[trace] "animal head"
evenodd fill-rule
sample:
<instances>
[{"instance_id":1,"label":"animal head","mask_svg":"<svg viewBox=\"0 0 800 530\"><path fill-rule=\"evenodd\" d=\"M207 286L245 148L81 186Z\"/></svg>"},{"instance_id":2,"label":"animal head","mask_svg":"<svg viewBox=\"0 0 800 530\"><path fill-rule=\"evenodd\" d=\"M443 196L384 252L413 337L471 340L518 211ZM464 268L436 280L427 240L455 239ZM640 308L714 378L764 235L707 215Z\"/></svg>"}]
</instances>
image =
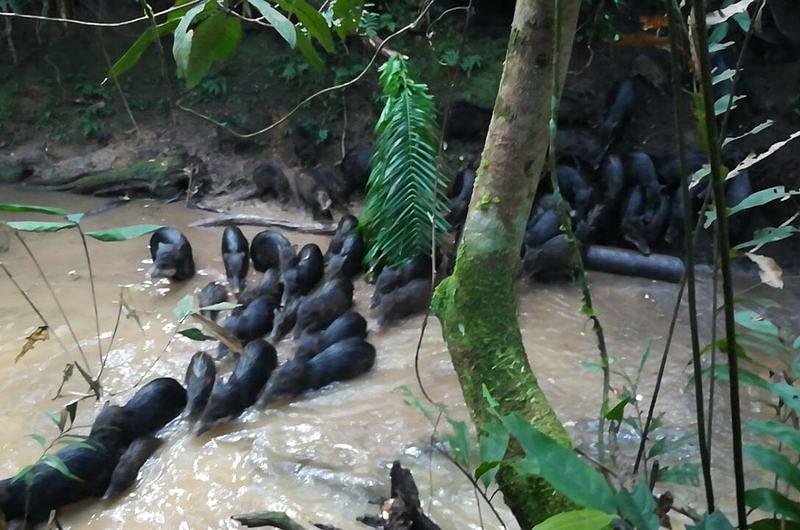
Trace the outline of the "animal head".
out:
<instances>
[{"instance_id":1,"label":"animal head","mask_svg":"<svg viewBox=\"0 0 800 530\"><path fill-rule=\"evenodd\" d=\"M167 278L172 277L177 274L176 251L176 245L165 243L160 243L156 252L156 256L153 264L149 272L150 278Z\"/></svg>"}]
</instances>

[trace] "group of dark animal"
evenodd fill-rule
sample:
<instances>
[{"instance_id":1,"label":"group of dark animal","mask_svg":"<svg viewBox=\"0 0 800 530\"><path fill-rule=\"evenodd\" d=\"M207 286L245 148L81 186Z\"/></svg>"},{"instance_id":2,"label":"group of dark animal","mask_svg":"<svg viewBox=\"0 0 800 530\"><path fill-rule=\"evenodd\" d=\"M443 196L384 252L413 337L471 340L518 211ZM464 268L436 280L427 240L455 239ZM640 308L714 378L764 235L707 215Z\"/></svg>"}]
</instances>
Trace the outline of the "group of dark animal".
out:
<instances>
[{"instance_id":1,"label":"group of dark animal","mask_svg":"<svg viewBox=\"0 0 800 530\"><path fill-rule=\"evenodd\" d=\"M611 95L605 119L591 132L559 130L557 140L557 180L561 195L567 202L575 235L582 243L632 247L642 254L649 255L654 251L681 253L684 233L684 212L679 185L681 176L677 156L634 150L624 155L616 152L616 142L624 130L637 99L634 80L627 79L619 83ZM571 275L574 252L561 228L562 223L547 176L532 207L522 250L524 275L542 280L564 277ZM475 179L475 164L458 173L450 188L450 224L458 230L464 223ZM738 204L753 192L750 176L746 170L726 182L726 204L729 208ZM749 209L730 216L731 239L739 243L748 237L751 223ZM690 188L691 209L696 215L710 190L707 177ZM687 156L687 173L690 178L708 162L705 153L691 149ZM724 161L730 168L740 161L740 156L726 152ZM726 87L718 87L722 96Z\"/></svg>"},{"instance_id":2,"label":"group of dark animal","mask_svg":"<svg viewBox=\"0 0 800 530\"><path fill-rule=\"evenodd\" d=\"M311 169L301 171L293 175L288 175L280 162L273 160L260 163L253 171L253 180L259 197L263 199L273 198L285 204L293 200L296 204L308 208L316 220L332 221L331 208L335 205L345 206L355 194L363 192L370 174L372 150L368 148L353 148L347 152L340 166L318 165Z\"/></svg>"},{"instance_id":3,"label":"group of dark animal","mask_svg":"<svg viewBox=\"0 0 800 530\"><path fill-rule=\"evenodd\" d=\"M305 245L298 253L282 233L270 230L261 231L250 244L237 227L227 227L222 238L222 254L228 284L239 305L220 324L243 345L240 353L233 353L220 343L216 360L231 358L236 362L228 378L219 377L215 360L205 351L192 356L182 385L172 378L159 378L143 386L125 406L106 405L97 417L87 438L81 444L68 446L53 455L68 468L69 476L44 460L27 471L24 477L0 480L0 507L11 529L47 521L52 511L89 497L116 498L134 484L140 468L162 443L154 434L182 413L200 435L222 422L234 419L253 405L263 407L339 381L350 380L372 369L377 351L367 340L367 321L353 309L353 278L359 274L365 251L355 216L343 216L324 256L316 244ZM430 261L418 257L399 269L385 269L378 280L370 306L378 308L380 326L426 307L430 296ZM189 240L176 228L160 228L151 237L152 276L182 281L192 277L196 269ZM201 289L197 296L201 309L229 300L228 288L214 281ZM279 367L276 350L265 338L279 341L290 332L295 340L295 355ZM255 284L246 284L251 263L263 275ZM213 308L200 313L217 321L220 311Z\"/></svg>"}]
</instances>

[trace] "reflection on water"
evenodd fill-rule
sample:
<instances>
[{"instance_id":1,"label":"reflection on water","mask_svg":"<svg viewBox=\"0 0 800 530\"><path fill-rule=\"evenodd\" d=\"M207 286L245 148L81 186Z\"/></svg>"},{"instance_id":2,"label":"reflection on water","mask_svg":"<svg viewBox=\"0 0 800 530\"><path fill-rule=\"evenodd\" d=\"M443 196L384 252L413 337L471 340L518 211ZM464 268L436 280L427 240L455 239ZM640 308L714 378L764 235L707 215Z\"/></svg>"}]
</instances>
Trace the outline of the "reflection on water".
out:
<instances>
[{"instance_id":1,"label":"reflection on water","mask_svg":"<svg viewBox=\"0 0 800 530\"><path fill-rule=\"evenodd\" d=\"M237 422L196 439L181 422L169 426L165 434L167 442L143 469L136 489L114 503L87 501L64 512L62 522L70 528L237 528L230 515L265 510L283 510L305 523L324 522L344 529L361 527L353 518L376 509L369 501L388 493L388 466L398 457L415 473L427 511L445 529L481 528L478 508L468 482L451 465L428 450L432 427L394 391L401 384L415 390L414 353L422 318L418 316L381 333L370 319L370 339L379 351L375 369L365 377L315 392L290 405L264 411L250 410ZM112 402L123 402L146 371L148 379L162 375L180 378L199 344L179 336L164 350L176 324L172 311L177 301L212 280L224 280L220 251L221 228L188 228L205 213L150 201L133 201L110 212L85 219L87 229L142 223L168 224L181 228L192 243L199 274L186 284L147 281L147 238L119 243L89 242L94 267L104 347L110 341L118 306L120 286L129 286L127 298L141 322L124 314L102 379ZM38 457L40 448L26 433L54 436L55 429L47 415L85 388L76 376L66 386L65 398L51 401L69 359L54 340L39 344L18 363L13 361L28 333L41 322L5 278L0 283L0 442L5 457L0 464L0 475L9 476ZM578 311L578 292L568 284L521 287L520 314L523 336L541 384L578 443L591 444L599 404L600 377L581 363L596 360L593 335ZM650 341L654 358L660 354L677 287L656 282L593 274L593 290L617 369L633 373ZM67 231L56 234L25 236L66 307L72 325L92 363L98 356L88 278L78 234ZM665 432L675 436L694 426L693 399L688 389L688 325L680 319L658 410L665 413ZM420 370L429 394L449 407L453 416L467 419L460 391L437 323L432 319L422 346ZM43 312L65 344L72 344L67 328L21 246L12 238L10 249L0 257ZM80 212L103 201L92 198L30 192L6 187L0 189L3 201L45 203ZM725 423L718 420L715 437L715 480L724 506L731 503L729 440ZM639 394L650 397L657 361L649 362ZM89 424L101 404L85 401L76 423ZM356 290L356 309L366 313L370 288L360 281ZM315 242L326 248L324 237L287 233L294 244ZM297 213L268 211L260 205L249 208L249 212L297 219ZM697 491L688 488L679 494L684 504L697 504ZM485 528L500 528L485 505L481 512ZM798 306L798 290L785 289L784 305ZM710 285L701 279L701 302L708 301ZM291 342L277 345L281 357L291 354ZM514 527L509 511L500 509L505 521ZM261 229L244 227L250 238ZM633 443L620 442L629 453ZM684 456L697 460L690 449Z\"/></svg>"}]
</instances>

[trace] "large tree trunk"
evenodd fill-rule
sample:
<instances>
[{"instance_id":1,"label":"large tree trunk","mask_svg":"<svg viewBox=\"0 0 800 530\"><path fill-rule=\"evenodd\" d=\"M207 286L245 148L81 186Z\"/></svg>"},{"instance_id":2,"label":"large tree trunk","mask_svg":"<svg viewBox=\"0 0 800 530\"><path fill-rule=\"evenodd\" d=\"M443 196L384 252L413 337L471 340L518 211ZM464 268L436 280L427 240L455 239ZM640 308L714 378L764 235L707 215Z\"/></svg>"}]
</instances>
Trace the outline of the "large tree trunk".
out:
<instances>
[{"instance_id":1,"label":"large tree trunk","mask_svg":"<svg viewBox=\"0 0 800 530\"><path fill-rule=\"evenodd\" d=\"M553 63L554 0L517 0L502 77L453 275L442 282L436 292L433 308L440 321L466 402L477 425L492 421L482 390L484 384L499 402L500 414L518 412L533 422L541 430L565 445L571 445L570 439L539 386L530 366L522 341L517 315L515 288L525 227L547 151ZM523 529L528 529L552 515L570 508L572 504L541 479L519 476L511 465L503 465L498 474L498 482L506 502ZM560 52L561 72L566 72L580 6L579 0L562 0L563 46ZM512 444L506 456L507 460L520 454L520 448Z\"/></svg>"}]
</instances>

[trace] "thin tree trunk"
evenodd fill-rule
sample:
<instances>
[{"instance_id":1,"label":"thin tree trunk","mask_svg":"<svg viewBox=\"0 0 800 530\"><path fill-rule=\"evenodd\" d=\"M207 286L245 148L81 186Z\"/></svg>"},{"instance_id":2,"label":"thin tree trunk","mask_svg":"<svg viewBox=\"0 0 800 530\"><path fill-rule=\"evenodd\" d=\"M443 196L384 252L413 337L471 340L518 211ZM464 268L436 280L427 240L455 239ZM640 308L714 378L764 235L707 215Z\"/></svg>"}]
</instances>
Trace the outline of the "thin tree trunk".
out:
<instances>
[{"instance_id":1,"label":"thin tree trunk","mask_svg":"<svg viewBox=\"0 0 800 530\"><path fill-rule=\"evenodd\" d=\"M567 446L572 445L569 437L537 382L523 345L517 315L515 288L525 227L547 151L551 93L554 4L553 0L517 0L502 77L453 275L437 288L433 309L439 318L466 402L477 425L493 421L482 391L484 384L499 403L500 413L518 412L533 422L536 427ZM542 480L518 475L511 465L503 465L498 474L498 482L506 502L523 529L529 529L550 516L570 508L571 503ZM568 66L580 4L578 0L562 1L563 45L560 51L561 64ZM521 448L511 445L505 460L521 455ZM567 68L562 68L561 87Z\"/></svg>"}]
</instances>

